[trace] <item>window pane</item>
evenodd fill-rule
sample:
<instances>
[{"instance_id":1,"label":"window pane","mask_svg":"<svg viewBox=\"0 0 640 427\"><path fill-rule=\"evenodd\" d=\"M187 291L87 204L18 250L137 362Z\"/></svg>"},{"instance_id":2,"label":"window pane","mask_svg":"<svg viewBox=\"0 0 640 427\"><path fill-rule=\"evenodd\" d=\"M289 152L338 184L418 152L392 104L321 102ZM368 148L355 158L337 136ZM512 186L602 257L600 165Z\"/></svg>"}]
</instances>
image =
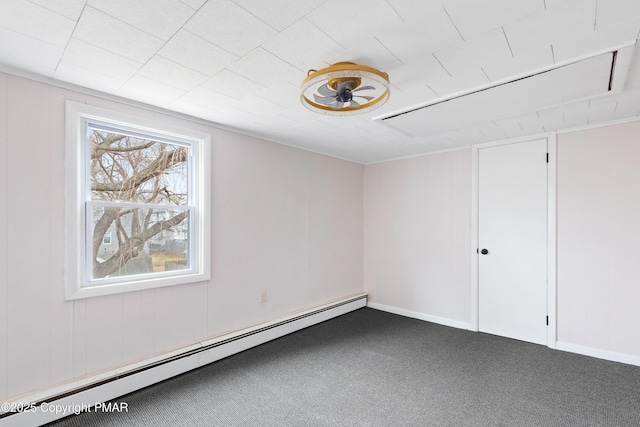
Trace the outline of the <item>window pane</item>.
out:
<instances>
[{"instance_id":1,"label":"window pane","mask_svg":"<svg viewBox=\"0 0 640 427\"><path fill-rule=\"evenodd\" d=\"M189 209L133 208L91 205L93 238L92 248L88 248L92 253L92 279L137 275L189 269ZM111 239L104 239L109 234Z\"/></svg>"},{"instance_id":2,"label":"window pane","mask_svg":"<svg viewBox=\"0 0 640 427\"><path fill-rule=\"evenodd\" d=\"M90 162L91 200L131 202L135 203L184 205L188 204L188 147L166 143L89 127L90 149L89 148Z\"/></svg>"}]
</instances>

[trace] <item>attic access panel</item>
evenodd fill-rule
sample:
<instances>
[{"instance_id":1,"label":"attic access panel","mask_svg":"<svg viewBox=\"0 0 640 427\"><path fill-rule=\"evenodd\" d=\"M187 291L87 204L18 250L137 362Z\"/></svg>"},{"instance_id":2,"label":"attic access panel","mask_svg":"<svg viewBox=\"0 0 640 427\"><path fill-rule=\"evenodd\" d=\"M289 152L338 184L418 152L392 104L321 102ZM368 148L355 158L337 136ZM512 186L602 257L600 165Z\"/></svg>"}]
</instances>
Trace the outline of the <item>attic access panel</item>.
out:
<instances>
[{"instance_id":1,"label":"attic access panel","mask_svg":"<svg viewBox=\"0 0 640 427\"><path fill-rule=\"evenodd\" d=\"M509 81L486 88L393 113L375 119L413 136L430 136L457 129L502 119L575 101L606 95L614 84L620 84L613 80L618 61L618 51L614 51ZM626 78L626 70L621 70L618 77ZM627 61L627 56L625 51L625 66Z\"/></svg>"}]
</instances>

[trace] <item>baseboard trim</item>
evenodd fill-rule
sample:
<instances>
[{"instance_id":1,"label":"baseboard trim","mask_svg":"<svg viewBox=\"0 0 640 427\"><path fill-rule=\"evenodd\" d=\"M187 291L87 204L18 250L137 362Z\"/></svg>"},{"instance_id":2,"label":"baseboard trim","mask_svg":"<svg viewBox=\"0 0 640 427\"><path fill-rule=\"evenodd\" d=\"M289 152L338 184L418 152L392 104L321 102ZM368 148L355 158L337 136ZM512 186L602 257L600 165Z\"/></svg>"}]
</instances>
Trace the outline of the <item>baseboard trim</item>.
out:
<instances>
[{"instance_id":1,"label":"baseboard trim","mask_svg":"<svg viewBox=\"0 0 640 427\"><path fill-rule=\"evenodd\" d=\"M632 355L605 350L568 343L562 342L556 342L556 349L559 350L574 353L606 360L628 364L638 366L640 366L640 357Z\"/></svg>"},{"instance_id":2,"label":"baseboard trim","mask_svg":"<svg viewBox=\"0 0 640 427\"><path fill-rule=\"evenodd\" d=\"M0 411L0 427L19 425L42 425L124 395L216 361L291 333L358 309L366 306L367 294L361 293L293 314L205 341L140 362L100 374L100 375L52 388L48 390L23 396L7 403L15 408L26 408L23 412Z\"/></svg>"},{"instance_id":3,"label":"baseboard trim","mask_svg":"<svg viewBox=\"0 0 640 427\"><path fill-rule=\"evenodd\" d=\"M460 329L470 329L472 324L459 321L426 314L387 305L377 303L367 302L367 306L371 308L395 314L426 321Z\"/></svg>"}]
</instances>

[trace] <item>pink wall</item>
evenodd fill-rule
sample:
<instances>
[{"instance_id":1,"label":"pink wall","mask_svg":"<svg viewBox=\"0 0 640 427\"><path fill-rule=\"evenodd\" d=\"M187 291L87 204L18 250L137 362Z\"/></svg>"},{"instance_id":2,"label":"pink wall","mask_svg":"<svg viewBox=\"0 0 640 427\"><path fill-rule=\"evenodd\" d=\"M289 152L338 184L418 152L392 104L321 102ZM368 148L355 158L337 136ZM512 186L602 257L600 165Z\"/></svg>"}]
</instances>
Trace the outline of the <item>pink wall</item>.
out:
<instances>
[{"instance_id":1,"label":"pink wall","mask_svg":"<svg viewBox=\"0 0 640 427\"><path fill-rule=\"evenodd\" d=\"M471 169L470 150L463 150L371 165L365 167L365 288L369 294L369 301L415 317L463 327L470 323L471 189Z\"/></svg>"},{"instance_id":2,"label":"pink wall","mask_svg":"<svg viewBox=\"0 0 640 427\"><path fill-rule=\"evenodd\" d=\"M557 304L558 314L558 342L640 357L640 334L637 329L640 324L640 277L637 272L640 259L640 121L558 135L558 199L557 206L558 252Z\"/></svg>"},{"instance_id":3,"label":"pink wall","mask_svg":"<svg viewBox=\"0 0 640 427\"><path fill-rule=\"evenodd\" d=\"M191 121L0 73L0 400L108 370L208 338L363 291L362 266L363 166L229 132ZM64 302L63 276L64 222L64 102L67 98L212 134L212 281ZM268 292L268 302L260 304L260 291Z\"/></svg>"},{"instance_id":4,"label":"pink wall","mask_svg":"<svg viewBox=\"0 0 640 427\"><path fill-rule=\"evenodd\" d=\"M640 308L640 281L637 268L640 258L640 121L557 135L557 348L636 364L640 364ZM461 327L470 322L471 285L470 281L471 231L471 171L468 151L458 151L372 165L365 167L365 222L364 279L370 302L407 315Z\"/></svg>"},{"instance_id":5,"label":"pink wall","mask_svg":"<svg viewBox=\"0 0 640 427\"><path fill-rule=\"evenodd\" d=\"M199 123L0 73L0 400L114 368L227 332L366 290L371 303L398 309L411 315L463 327L471 322L471 168L470 149L366 166L343 161L225 131ZM63 276L64 220L64 101L68 99L212 133L212 281L200 283L65 302ZM640 340L638 336L640 289L636 267L640 258L640 144L640 121L558 135L558 342L640 357ZM268 303L260 304L260 291L268 291Z\"/></svg>"}]
</instances>

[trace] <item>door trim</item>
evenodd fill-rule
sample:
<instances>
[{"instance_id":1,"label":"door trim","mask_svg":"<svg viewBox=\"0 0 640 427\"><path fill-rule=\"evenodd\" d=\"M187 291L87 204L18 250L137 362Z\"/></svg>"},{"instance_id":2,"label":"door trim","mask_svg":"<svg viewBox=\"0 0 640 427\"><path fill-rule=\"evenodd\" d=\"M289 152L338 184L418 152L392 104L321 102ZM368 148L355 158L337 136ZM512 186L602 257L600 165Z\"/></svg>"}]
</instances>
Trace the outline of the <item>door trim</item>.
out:
<instances>
[{"instance_id":1,"label":"door trim","mask_svg":"<svg viewBox=\"0 0 640 427\"><path fill-rule=\"evenodd\" d=\"M471 206L472 210L471 233L471 277L470 330L479 331L479 258L476 251L479 246L479 149L542 139L546 139L549 158L547 172L547 313L549 322L547 330L547 344L549 348L555 349L557 344L556 273L556 235L556 187L557 165L556 132L474 145L471 146Z\"/></svg>"}]
</instances>

